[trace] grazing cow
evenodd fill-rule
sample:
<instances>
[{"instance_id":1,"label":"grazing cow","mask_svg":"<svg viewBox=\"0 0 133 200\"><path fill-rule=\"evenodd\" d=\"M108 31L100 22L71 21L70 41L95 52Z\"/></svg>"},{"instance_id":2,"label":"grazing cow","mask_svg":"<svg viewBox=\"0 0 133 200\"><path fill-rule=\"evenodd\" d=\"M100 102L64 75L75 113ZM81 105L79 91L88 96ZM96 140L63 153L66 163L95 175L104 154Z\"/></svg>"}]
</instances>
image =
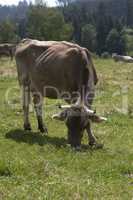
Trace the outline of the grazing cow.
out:
<instances>
[{"instance_id":1,"label":"grazing cow","mask_svg":"<svg viewBox=\"0 0 133 200\"><path fill-rule=\"evenodd\" d=\"M4 43L5 44L0 44L0 56L4 56L2 55L7 56L8 56L12 59L10 60L13 60L13 58L15 50L15 45L14 44Z\"/></svg>"},{"instance_id":2,"label":"grazing cow","mask_svg":"<svg viewBox=\"0 0 133 200\"><path fill-rule=\"evenodd\" d=\"M81 139L84 131L86 129L88 133L89 141L90 145L96 145L96 139L91 130L90 123L91 121L96 122L100 122L105 120L104 118L97 116L91 109L90 110L94 95L94 89L97 82L98 81L96 72L92 61L91 56L88 50L79 46L78 45L66 42L46 41L40 41L27 39L23 39L16 49L16 60L18 75L19 82L23 89L23 99L24 121L24 130L31 130L29 119L29 111L30 91L31 91L38 122L38 127L41 132L47 132L47 128L43 122L42 113L42 97L57 98L61 98L64 96L68 95L65 99L68 103L72 102L74 105L60 106L60 108L64 110L60 113L53 116L53 119L64 120L68 129L68 139L71 146L75 147L79 147L81 143Z\"/></svg>"},{"instance_id":3,"label":"grazing cow","mask_svg":"<svg viewBox=\"0 0 133 200\"><path fill-rule=\"evenodd\" d=\"M113 58L115 62L121 62L119 61L129 63L133 63L133 58L129 56L124 56L116 54L113 54L112 57Z\"/></svg>"}]
</instances>

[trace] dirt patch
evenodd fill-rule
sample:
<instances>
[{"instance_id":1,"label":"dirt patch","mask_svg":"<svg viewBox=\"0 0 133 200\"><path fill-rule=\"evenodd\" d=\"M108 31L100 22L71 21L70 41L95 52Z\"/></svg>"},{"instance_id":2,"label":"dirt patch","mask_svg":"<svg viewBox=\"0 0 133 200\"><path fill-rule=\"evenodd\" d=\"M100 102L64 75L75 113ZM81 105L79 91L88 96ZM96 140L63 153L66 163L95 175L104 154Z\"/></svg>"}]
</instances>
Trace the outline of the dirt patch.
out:
<instances>
[{"instance_id":1,"label":"dirt patch","mask_svg":"<svg viewBox=\"0 0 133 200\"><path fill-rule=\"evenodd\" d=\"M133 171L128 170L130 171L125 172L124 175L125 176L129 178L132 178L133 180Z\"/></svg>"},{"instance_id":2,"label":"dirt patch","mask_svg":"<svg viewBox=\"0 0 133 200\"><path fill-rule=\"evenodd\" d=\"M3 77L16 77L17 76L17 72L16 72L15 68L8 68L4 69L0 68L0 78Z\"/></svg>"},{"instance_id":3,"label":"dirt patch","mask_svg":"<svg viewBox=\"0 0 133 200\"><path fill-rule=\"evenodd\" d=\"M133 173L132 173L125 174L126 177L131 178L133 179Z\"/></svg>"},{"instance_id":4,"label":"dirt patch","mask_svg":"<svg viewBox=\"0 0 133 200\"><path fill-rule=\"evenodd\" d=\"M11 61L12 60L3 57L3 58L0 59L0 78L3 77L14 77L15 76L16 78L17 74L15 60Z\"/></svg>"},{"instance_id":5,"label":"dirt patch","mask_svg":"<svg viewBox=\"0 0 133 200\"><path fill-rule=\"evenodd\" d=\"M0 192L0 198L1 200L5 198L5 194L1 191Z\"/></svg>"}]
</instances>

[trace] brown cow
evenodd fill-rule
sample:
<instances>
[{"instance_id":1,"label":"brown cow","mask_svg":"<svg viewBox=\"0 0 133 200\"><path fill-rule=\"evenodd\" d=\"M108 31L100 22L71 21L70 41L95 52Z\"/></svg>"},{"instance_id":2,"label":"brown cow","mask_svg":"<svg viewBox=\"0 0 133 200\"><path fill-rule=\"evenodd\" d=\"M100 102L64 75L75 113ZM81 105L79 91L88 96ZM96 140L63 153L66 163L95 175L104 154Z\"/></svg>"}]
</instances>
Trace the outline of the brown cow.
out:
<instances>
[{"instance_id":1,"label":"brown cow","mask_svg":"<svg viewBox=\"0 0 133 200\"><path fill-rule=\"evenodd\" d=\"M11 59L12 61L13 59L14 54L15 50L15 46L17 45L6 43L2 44L0 44L0 56L9 56Z\"/></svg>"},{"instance_id":2,"label":"brown cow","mask_svg":"<svg viewBox=\"0 0 133 200\"><path fill-rule=\"evenodd\" d=\"M98 122L104 121L105 119L98 116L90 109L93 99L95 86L98 80L96 72L92 61L91 56L88 50L79 46L78 45L66 42L46 41L41 41L26 39L21 41L16 50L16 60L18 75L19 82L23 89L23 99L24 121L24 126L25 130L31 130L29 119L29 111L30 91L31 91L38 121L38 127L41 132L47 132L47 129L44 123L43 125L42 110L42 97L57 98L61 98L65 96L65 101L74 103L72 106L61 106L62 109L64 109L61 113L54 115L53 118L65 121L68 129L68 139L71 146L78 147L81 145L81 140L84 130L86 129L88 133L89 139L89 144L92 145L96 144L96 139L91 130L90 123L91 121Z\"/></svg>"}]
</instances>

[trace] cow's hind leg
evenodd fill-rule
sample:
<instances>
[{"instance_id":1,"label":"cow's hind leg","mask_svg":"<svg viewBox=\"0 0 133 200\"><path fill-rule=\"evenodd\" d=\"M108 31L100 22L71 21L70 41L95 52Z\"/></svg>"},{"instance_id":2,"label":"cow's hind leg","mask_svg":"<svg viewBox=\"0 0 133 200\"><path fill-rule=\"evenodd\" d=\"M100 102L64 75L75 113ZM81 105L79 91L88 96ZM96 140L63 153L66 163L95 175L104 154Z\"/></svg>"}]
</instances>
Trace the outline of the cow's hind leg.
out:
<instances>
[{"instance_id":1,"label":"cow's hind leg","mask_svg":"<svg viewBox=\"0 0 133 200\"><path fill-rule=\"evenodd\" d=\"M29 119L29 111L30 97L30 86L25 86L24 84L23 89L23 105L24 119L24 128L25 130L29 130L30 132L31 128L31 127Z\"/></svg>"},{"instance_id":2,"label":"cow's hind leg","mask_svg":"<svg viewBox=\"0 0 133 200\"><path fill-rule=\"evenodd\" d=\"M44 123L43 122L43 117L42 108L42 104L43 104L41 95L37 94L33 94L33 98L34 106L38 122L38 128L42 133L46 133L47 135L48 131Z\"/></svg>"}]
</instances>

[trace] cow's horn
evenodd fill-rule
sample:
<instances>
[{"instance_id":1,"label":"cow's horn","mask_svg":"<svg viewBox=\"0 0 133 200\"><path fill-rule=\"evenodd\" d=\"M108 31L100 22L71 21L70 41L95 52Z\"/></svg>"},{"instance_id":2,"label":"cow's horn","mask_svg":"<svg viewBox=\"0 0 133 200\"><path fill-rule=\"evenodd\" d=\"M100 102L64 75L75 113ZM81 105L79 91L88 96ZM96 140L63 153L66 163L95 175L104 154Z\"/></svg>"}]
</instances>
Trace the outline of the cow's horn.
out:
<instances>
[{"instance_id":1,"label":"cow's horn","mask_svg":"<svg viewBox=\"0 0 133 200\"><path fill-rule=\"evenodd\" d=\"M108 119L104 117L100 117L101 122L107 121Z\"/></svg>"},{"instance_id":2,"label":"cow's horn","mask_svg":"<svg viewBox=\"0 0 133 200\"><path fill-rule=\"evenodd\" d=\"M59 114L54 114L53 116L52 114L52 119L54 119L58 120L59 118Z\"/></svg>"},{"instance_id":3,"label":"cow's horn","mask_svg":"<svg viewBox=\"0 0 133 200\"><path fill-rule=\"evenodd\" d=\"M96 115L90 116L91 118L89 119L93 120L91 121L97 123L106 122L107 120L107 118Z\"/></svg>"},{"instance_id":4,"label":"cow's horn","mask_svg":"<svg viewBox=\"0 0 133 200\"><path fill-rule=\"evenodd\" d=\"M91 114L95 114L95 111L92 110L85 106L85 111L86 109L87 113L93 115Z\"/></svg>"},{"instance_id":5,"label":"cow's horn","mask_svg":"<svg viewBox=\"0 0 133 200\"><path fill-rule=\"evenodd\" d=\"M70 108L73 106L69 105L59 105L57 106L61 109L65 109Z\"/></svg>"},{"instance_id":6,"label":"cow's horn","mask_svg":"<svg viewBox=\"0 0 133 200\"><path fill-rule=\"evenodd\" d=\"M66 119L66 113L61 113L63 112L56 114L55 113L52 117L52 119L63 121Z\"/></svg>"}]
</instances>

